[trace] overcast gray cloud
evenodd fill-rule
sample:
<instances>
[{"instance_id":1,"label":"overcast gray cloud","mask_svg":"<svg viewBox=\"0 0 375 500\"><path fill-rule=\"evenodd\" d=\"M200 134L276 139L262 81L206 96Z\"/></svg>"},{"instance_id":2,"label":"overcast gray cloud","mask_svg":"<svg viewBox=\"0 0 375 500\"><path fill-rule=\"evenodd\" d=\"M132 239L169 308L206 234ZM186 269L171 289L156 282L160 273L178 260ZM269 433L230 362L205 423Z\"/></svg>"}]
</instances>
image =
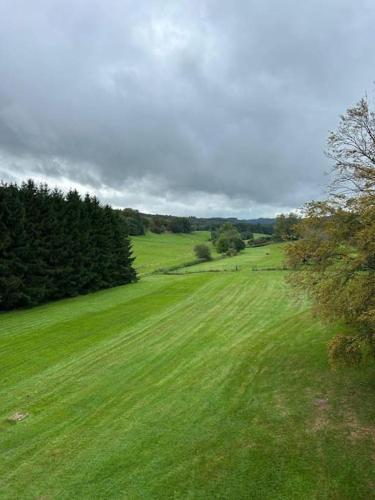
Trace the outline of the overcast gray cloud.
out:
<instances>
[{"instance_id":1,"label":"overcast gray cloud","mask_svg":"<svg viewBox=\"0 0 375 500\"><path fill-rule=\"evenodd\" d=\"M31 176L64 187L72 186L95 192L104 200L119 206L131 206L154 212L206 215L235 215L242 217L269 215L298 206L306 200L322 195L327 165L323 152L328 131L336 126L339 114L367 91L371 93L375 76L375 4L373 0L309 0L302 2L295 0L180 1L86 0L0 0L0 178L23 179Z\"/></svg>"}]
</instances>

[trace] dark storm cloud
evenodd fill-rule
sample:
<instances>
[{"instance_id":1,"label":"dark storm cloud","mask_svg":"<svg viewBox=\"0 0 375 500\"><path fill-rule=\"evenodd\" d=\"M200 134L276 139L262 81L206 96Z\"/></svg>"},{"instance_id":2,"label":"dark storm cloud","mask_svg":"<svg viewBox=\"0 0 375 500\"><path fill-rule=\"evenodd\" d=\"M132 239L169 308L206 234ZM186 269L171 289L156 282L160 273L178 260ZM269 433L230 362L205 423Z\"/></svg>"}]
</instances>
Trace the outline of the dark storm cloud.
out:
<instances>
[{"instance_id":1,"label":"dark storm cloud","mask_svg":"<svg viewBox=\"0 0 375 500\"><path fill-rule=\"evenodd\" d=\"M296 207L305 200L320 195L327 166L323 151L328 130L336 126L338 114L372 88L375 64L375 3L366 0L290 1L137 1L3 0L0 4L0 171L23 178L32 175L80 184L97 191L114 204L139 205L146 209L186 212L254 214L258 205L268 211Z\"/></svg>"}]
</instances>

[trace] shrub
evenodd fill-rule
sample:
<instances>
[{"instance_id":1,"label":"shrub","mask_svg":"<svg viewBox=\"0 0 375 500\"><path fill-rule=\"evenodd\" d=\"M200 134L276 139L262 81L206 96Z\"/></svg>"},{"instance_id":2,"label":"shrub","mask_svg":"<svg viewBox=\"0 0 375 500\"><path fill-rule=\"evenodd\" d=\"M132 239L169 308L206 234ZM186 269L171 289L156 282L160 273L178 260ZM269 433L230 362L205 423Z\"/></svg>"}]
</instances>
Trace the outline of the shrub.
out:
<instances>
[{"instance_id":1,"label":"shrub","mask_svg":"<svg viewBox=\"0 0 375 500\"><path fill-rule=\"evenodd\" d=\"M268 245L272 243L273 241L273 239L268 236L264 236L266 237L260 237L256 239L250 240L248 242L248 246L251 247L256 247Z\"/></svg>"},{"instance_id":2,"label":"shrub","mask_svg":"<svg viewBox=\"0 0 375 500\"><path fill-rule=\"evenodd\" d=\"M208 261L212 259L211 254L211 250L208 245L202 244L197 244L194 248L194 252L195 254L198 259Z\"/></svg>"},{"instance_id":3,"label":"shrub","mask_svg":"<svg viewBox=\"0 0 375 500\"><path fill-rule=\"evenodd\" d=\"M232 257L238 254L238 252L236 248L237 247L231 246L231 248L230 246L226 252L226 255L230 257Z\"/></svg>"}]
</instances>

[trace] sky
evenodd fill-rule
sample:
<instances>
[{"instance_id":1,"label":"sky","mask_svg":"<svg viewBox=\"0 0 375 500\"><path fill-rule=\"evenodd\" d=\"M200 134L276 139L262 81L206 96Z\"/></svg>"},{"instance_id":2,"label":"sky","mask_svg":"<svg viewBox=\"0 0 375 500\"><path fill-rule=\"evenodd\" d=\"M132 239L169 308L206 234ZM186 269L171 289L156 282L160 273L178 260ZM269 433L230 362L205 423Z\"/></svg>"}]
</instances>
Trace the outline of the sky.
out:
<instances>
[{"instance_id":1,"label":"sky","mask_svg":"<svg viewBox=\"0 0 375 500\"><path fill-rule=\"evenodd\" d=\"M366 94L373 99L375 74L375 0L159 0L0 0L0 179L7 182L33 178L65 190L71 188L97 195L102 202L152 213L204 216L232 216L242 218L269 217L298 208L306 201L324 197L330 165L324 153L328 133L337 127L340 114Z\"/></svg>"}]
</instances>

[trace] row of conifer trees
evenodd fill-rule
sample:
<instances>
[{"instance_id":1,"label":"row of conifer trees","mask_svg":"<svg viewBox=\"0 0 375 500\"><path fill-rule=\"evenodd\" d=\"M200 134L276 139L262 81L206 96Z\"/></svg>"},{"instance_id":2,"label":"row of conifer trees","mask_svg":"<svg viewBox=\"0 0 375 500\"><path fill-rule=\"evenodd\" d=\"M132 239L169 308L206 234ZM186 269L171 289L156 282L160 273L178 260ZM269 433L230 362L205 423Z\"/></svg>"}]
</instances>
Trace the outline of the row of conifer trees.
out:
<instances>
[{"instance_id":1,"label":"row of conifer trees","mask_svg":"<svg viewBox=\"0 0 375 500\"><path fill-rule=\"evenodd\" d=\"M117 212L108 206L102 207L96 198L88 195L83 198L74 189L65 195L60 191L50 189L45 185L37 185L31 180L19 186L11 184L0 184L0 310L7 310L19 307L32 306L51 300L74 296L135 281L137 276L132 265L133 261L130 242L124 230L124 224Z\"/></svg>"}]
</instances>

